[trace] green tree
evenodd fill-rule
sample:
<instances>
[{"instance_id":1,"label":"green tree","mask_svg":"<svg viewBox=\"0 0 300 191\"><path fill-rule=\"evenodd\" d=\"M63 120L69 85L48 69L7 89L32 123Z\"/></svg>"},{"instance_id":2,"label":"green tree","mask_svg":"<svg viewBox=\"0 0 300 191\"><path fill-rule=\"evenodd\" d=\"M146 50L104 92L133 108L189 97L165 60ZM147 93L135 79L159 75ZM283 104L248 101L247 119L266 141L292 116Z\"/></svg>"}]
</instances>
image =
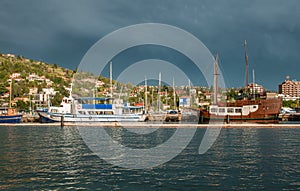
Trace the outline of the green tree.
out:
<instances>
[{"instance_id":1,"label":"green tree","mask_svg":"<svg viewBox=\"0 0 300 191\"><path fill-rule=\"evenodd\" d=\"M13 83L12 86L12 98L19 97L23 95L22 92L22 86L21 86L17 83Z\"/></svg>"},{"instance_id":2,"label":"green tree","mask_svg":"<svg viewBox=\"0 0 300 191\"><path fill-rule=\"evenodd\" d=\"M0 94L3 94L7 92L6 86L4 84L0 84Z\"/></svg>"},{"instance_id":3,"label":"green tree","mask_svg":"<svg viewBox=\"0 0 300 191\"><path fill-rule=\"evenodd\" d=\"M17 104L17 107L18 109L28 111L29 107L29 103L27 102L21 101L23 100L18 100L16 104Z\"/></svg>"},{"instance_id":4,"label":"green tree","mask_svg":"<svg viewBox=\"0 0 300 191\"><path fill-rule=\"evenodd\" d=\"M297 106L297 101L289 100L287 101L283 101L282 106L283 104L283 108L284 107L296 108Z\"/></svg>"},{"instance_id":5,"label":"green tree","mask_svg":"<svg viewBox=\"0 0 300 191\"><path fill-rule=\"evenodd\" d=\"M235 89L230 89L230 90L226 92L227 98L229 100L235 99L238 94L237 93Z\"/></svg>"},{"instance_id":6,"label":"green tree","mask_svg":"<svg viewBox=\"0 0 300 191\"><path fill-rule=\"evenodd\" d=\"M36 88L38 88L37 92L40 93L42 92L42 87L43 89L42 85L38 85L38 87Z\"/></svg>"},{"instance_id":7,"label":"green tree","mask_svg":"<svg viewBox=\"0 0 300 191\"><path fill-rule=\"evenodd\" d=\"M53 98L52 100L51 98L51 102L53 106L59 106L61 102L61 100L62 100L64 96L58 93L56 93L56 94Z\"/></svg>"},{"instance_id":8,"label":"green tree","mask_svg":"<svg viewBox=\"0 0 300 191\"><path fill-rule=\"evenodd\" d=\"M136 103L138 103L138 98L136 97L129 97L128 102L132 105Z\"/></svg>"}]
</instances>

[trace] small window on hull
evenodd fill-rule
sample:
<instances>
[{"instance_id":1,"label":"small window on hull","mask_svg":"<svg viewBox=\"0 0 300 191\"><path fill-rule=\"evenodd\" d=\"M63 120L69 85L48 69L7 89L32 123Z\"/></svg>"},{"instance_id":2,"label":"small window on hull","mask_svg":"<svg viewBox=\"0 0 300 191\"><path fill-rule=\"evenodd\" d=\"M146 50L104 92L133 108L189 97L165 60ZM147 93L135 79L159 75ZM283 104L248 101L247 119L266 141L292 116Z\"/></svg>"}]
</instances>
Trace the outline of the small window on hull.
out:
<instances>
[{"instance_id":1,"label":"small window on hull","mask_svg":"<svg viewBox=\"0 0 300 191\"><path fill-rule=\"evenodd\" d=\"M241 113L242 111L242 109L235 109L235 113Z\"/></svg>"},{"instance_id":2,"label":"small window on hull","mask_svg":"<svg viewBox=\"0 0 300 191\"><path fill-rule=\"evenodd\" d=\"M234 109L232 108L228 108L227 111L229 113L234 113Z\"/></svg>"}]
</instances>

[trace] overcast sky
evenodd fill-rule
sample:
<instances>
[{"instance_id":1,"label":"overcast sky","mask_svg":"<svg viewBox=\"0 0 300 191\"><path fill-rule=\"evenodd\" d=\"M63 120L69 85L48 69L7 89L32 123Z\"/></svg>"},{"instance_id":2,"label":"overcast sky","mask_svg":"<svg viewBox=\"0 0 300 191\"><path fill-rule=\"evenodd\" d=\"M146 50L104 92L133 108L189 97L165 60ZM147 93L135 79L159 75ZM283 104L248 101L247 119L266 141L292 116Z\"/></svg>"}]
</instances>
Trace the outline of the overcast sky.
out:
<instances>
[{"instance_id":1,"label":"overcast sky","mask_svg":"<svg viewBox=\"0 0 300 191\"><path fill-rule=\"evenodd\" d=\"M244 39L247 39L250 70L255 69L255 81L274 91L288 74L292 79L300 79L300 0L294 0L157 0L50 0L0 0L0 53L11 53L33 59L37 59L72 69L76 68L89 48L100 39L106 35L120 28L139 23L162 23L172 25L186 30L202 41L213 54L218 52L220 60L220 65L227 87L239 87L245 84L245 66L243 44ZM130 63L129 56L123 55L123 59ZM143 52L143 60L148 53ZM141 58L134 58L136 63Z\"/></svg>"}]
</instances>

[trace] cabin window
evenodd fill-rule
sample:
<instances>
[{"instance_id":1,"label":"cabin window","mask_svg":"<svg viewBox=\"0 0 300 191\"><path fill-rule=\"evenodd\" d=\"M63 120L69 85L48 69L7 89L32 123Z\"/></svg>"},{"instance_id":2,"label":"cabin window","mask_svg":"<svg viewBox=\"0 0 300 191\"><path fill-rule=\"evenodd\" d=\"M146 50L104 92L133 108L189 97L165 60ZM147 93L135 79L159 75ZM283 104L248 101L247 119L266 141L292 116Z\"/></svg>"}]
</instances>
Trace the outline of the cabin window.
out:
<instances>
[{"instance_id":1,"label":"cabin window","mask_svg":"<svg viewBox=\"0 0 300 191\"><path fill-rule=\"evenodd\" d=\"M235 109L235 113L242 113L242 109Z\"/></svg>"},{"instance_id":2,"label":"cabin window","mask_svg":"<svg viewBox=\"0 0 300 191\"><path fill-rule=\"evenodd\" d=\"M111 111L105 111L105 113L104 111L105 115L113 115L113 112Z\"/></svg>"},{"instance_id":3,"label":"cabin window","mask_svg":"<svg viewBox=\"0 0 300 191\"><path fill-rule=\"evenodd\" d=\"M218 112L217 111L217 108L211 108L211 112L214 113Z\"/></svg>"},{"instance_id":4,"label":"cabin window","mask_svg":"<svg viewBox=\"0 0 300 191\"><path fill-rule=\"evenodd\" d=\"M52 109L51 112L54 113L58 113L58 110L56 109Z\"/></svg>"},{"instance_id":5,"label":"cabin window","mask_svg":"<svg viewBox=\"0 0 300 191\"><path fill-rule=\"evenodd\" d=\"M91 111L87 112L91 115L95 115L97 113L93 111Z\"/></svg>"},{"instance_id":6,"label":"cabin window","mask_svg":"<svg viewBox=\"0 0 300 191\"><path fill-rule=\"evenodd\" d=\"M253 109L256 109L257 107L258 106L253 106Z\"/></svg>"},{"instance_id":7,"label":"cabin window","mask_svg":"<svg viewBox=\"0 0 300 191\"><path fill-rule=\"evenodd\" d=\"M172 111L168 111L169 114L177 114L177 111L171 110Z\"/></svg>"},{"instance_id":8,"label":"cabin window","mask_svg":"<svg viewBox=\"0 0 300 191\"><path fill-rule=\"evenodd\" d=\"M234 108L227 108L227 112L230 113L234 113Z\"/></svg>"},{"instance_id":9,"label":"cabin window","mask_svg":"<svg viewBox=\"0 0 300 191\"><path fill-rule=\"evenodd\" d=\"M221 113L225 113L225 108L219 108L219 112Z\"/></svg>"}]
</instances>

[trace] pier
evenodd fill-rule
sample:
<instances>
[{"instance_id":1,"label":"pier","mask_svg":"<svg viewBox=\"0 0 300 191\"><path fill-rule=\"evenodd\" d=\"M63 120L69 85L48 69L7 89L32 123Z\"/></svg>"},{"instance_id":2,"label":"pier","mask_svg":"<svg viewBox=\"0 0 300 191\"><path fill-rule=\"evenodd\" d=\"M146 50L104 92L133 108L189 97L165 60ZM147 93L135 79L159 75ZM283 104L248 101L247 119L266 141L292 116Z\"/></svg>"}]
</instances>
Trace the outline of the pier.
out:
<instances>
[{"instance_id":1,"label":"pier","mask_svg":"<svg viewBox=\"0 0 300 191\"><path fill-rule=\"evenodd\" d=\"M253 123L231 124L223 124L219 123L207 124L196 124L174 123L149 123L143 122L131 123L119 122L87 123L69 123L65 122L63 127L96 127L94 128L100 127L104 127L111 128L115 127L117 128L121 127L130 128L300 128L300 123L298 124L293 123L289 124L285 123L273 124L257 124ZM59 122L55 123L25 123L13 124L9 123L5 124L5 123L1 124L0 127L2 126L23 127L60 127L62 123Z\"/></svg>"}]
</instances>

